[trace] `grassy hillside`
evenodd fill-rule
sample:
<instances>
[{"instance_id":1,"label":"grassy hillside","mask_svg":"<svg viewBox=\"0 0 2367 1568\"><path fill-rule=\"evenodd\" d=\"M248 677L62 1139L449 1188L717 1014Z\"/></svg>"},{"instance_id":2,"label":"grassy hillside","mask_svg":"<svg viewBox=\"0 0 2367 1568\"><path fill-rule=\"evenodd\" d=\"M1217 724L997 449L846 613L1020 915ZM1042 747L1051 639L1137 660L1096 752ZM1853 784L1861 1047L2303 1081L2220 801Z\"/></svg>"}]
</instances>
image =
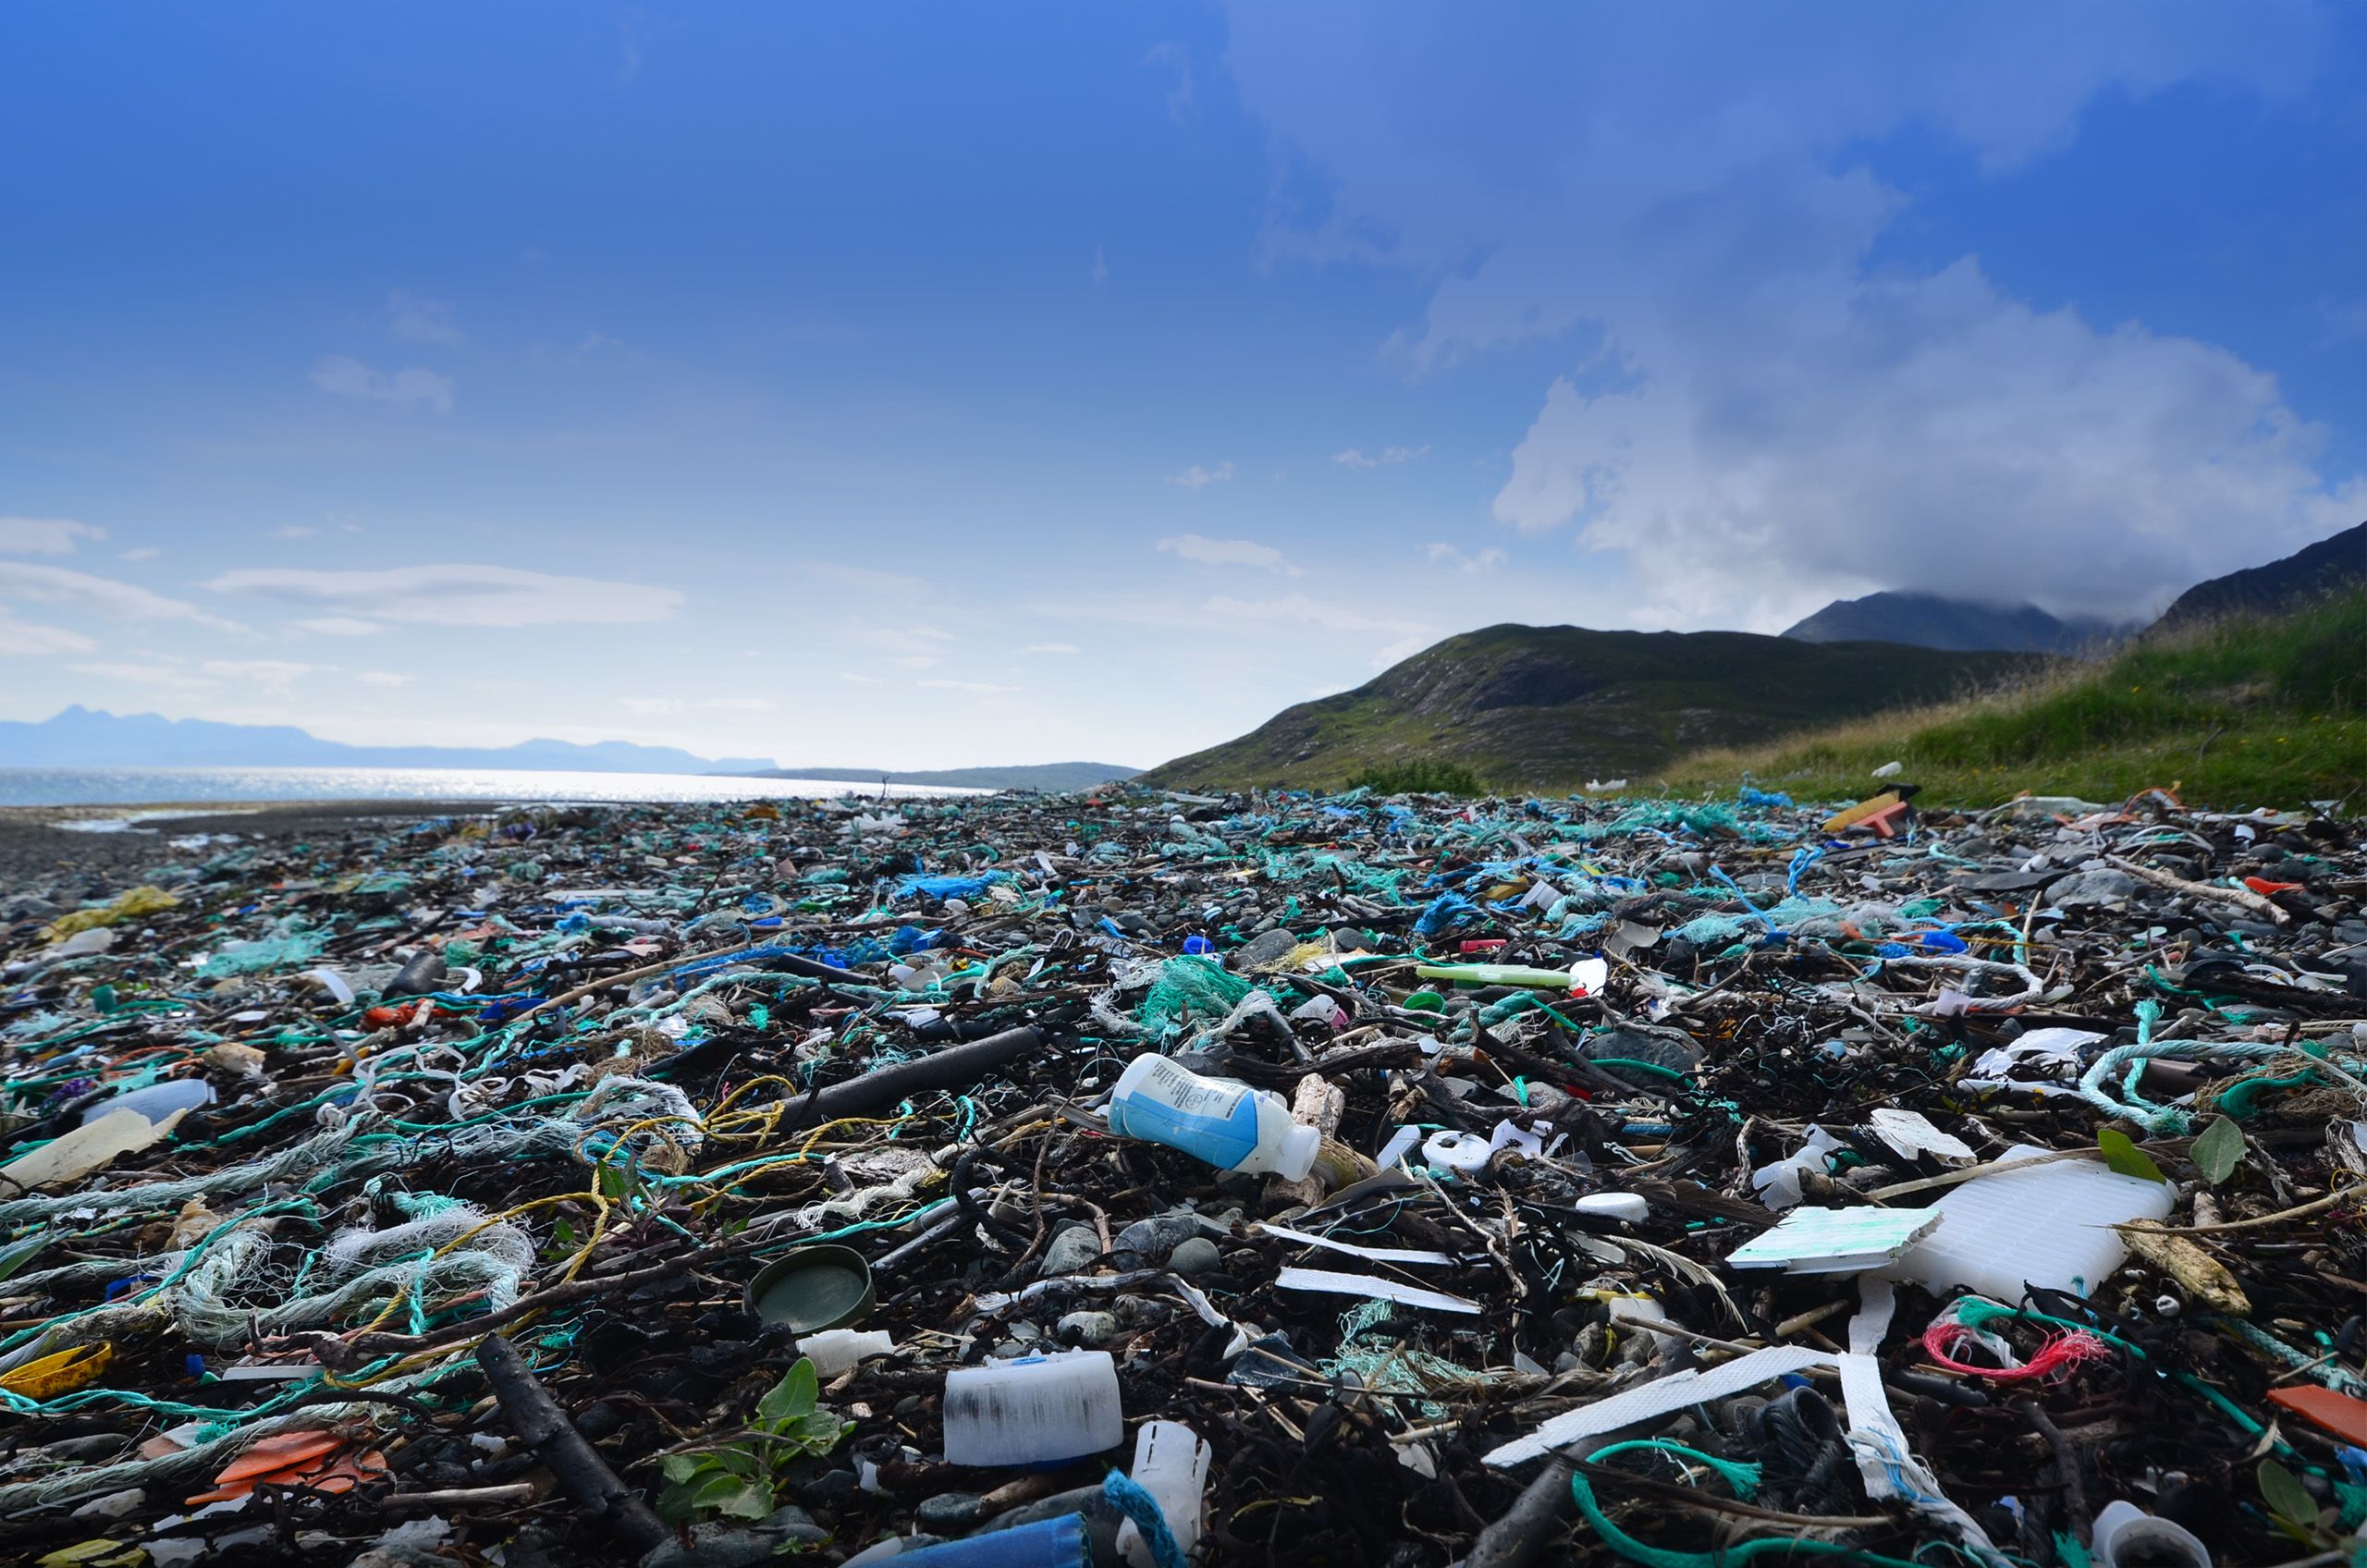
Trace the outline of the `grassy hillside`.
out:
<instances>
[{"instance_id":1,"label":"grassy hillside","mask_svg":"<svg viewBox=\"0 0 2367 1568\"><path fill-rule=\"evenodd\" d=\"M1859 796L1870 787L1870 769L1896 759L1933 802L1984 806L2025 790L2115 802L2149 786L2176 786L2188 802L2234 808L2295 806L2312 800L2348 800L2352 810L2367 807L2367 590L2354 589L2283 618L2236 617L2188 628L2158 629L2100 665L2062 665L1988 696L1871 717L1764 745L1699 752L1667 769L1666 783L1681 792L1733 787L1747 769L1760 787L1819 799Z\"/></svg>"},{"instance_id":2,"label":"grassy hillside","mask_svg":"<svg viewBox=\"0 0 2367 1568\"><path fill-rule=\"evenodd\" d=\"M1705 746L1756 743L1872 708L1944 700L2036 667L2027 655L1957 653L1877 643L1821 643L1735 632L1650 633L1502 625L1446 639L1354 691L1290 707L1245 737L1151 768L1141 781L1167 787L1341 787L1375 768L1434 761L1467 767L1482 783L1501 789L1570 789L1591 778L1650 778L1678 756Z\"/></svg>"}]
</instances>

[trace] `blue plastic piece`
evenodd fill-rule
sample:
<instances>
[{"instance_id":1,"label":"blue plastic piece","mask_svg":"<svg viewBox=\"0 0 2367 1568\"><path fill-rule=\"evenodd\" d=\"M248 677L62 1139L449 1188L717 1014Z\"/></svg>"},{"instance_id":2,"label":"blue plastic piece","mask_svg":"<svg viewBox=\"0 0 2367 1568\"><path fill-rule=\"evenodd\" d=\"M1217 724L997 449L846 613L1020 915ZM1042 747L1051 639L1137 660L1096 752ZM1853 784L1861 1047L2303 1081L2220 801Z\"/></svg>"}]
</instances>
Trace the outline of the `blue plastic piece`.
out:
<instances>
[{"instance_id":1,"label":"blue plastic piece","mask_svg":"<svg viewBox=\"0 0 2367 1568\"><path fill-rule=\"evenodd\" d=\"M1183 945L1182 950L1185 955L1199 956L1211 954L1214 950L1213 944L1204 936L1195 934L1186 937Z\"/></svg>"},{"instance_id":2,"label":"blue plastic piece","mask_svg":"<svg viewBox=\"0 0 2367 1568\"><path fill-rule=\"evenodd\" d=\"M1443 893L1426 907L1415 925L1415 932L1421 937L1435 936L1469 917L1476 910L1471 900L1455 893Z\"/></svg>"}]
</instances>

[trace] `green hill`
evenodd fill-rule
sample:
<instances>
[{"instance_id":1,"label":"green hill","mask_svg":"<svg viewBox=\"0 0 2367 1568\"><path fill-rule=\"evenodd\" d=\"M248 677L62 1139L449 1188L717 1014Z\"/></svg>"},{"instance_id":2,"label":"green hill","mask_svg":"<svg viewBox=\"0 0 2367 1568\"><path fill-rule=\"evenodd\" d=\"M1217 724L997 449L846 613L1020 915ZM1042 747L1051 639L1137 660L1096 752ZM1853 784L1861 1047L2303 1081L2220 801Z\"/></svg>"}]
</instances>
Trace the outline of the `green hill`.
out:
<instances>
[{"instance_id":1,"label":"green hill","mask_svg":"<svg viewBox=\"0 0 2367 1568\"><path fill-rule=\"evenodd\" d=\"M1869 790L1872 768L1896 760L1936 804L1987 805L2024 790L2113 802L2151 786L2176 786L2188 803L2228 808L2294 807L2324 799L2367 806L2367 589L2354 588L2281 617L2239 616L2183 627L2158 627L2101 664L2054 666L2009 689L1944 705L1885 714L1755 747L1700 753L1672 765L1665 781L1680 791L1731 787L1748 770L1759 787L1817 799L1855 798Z\"/></svg>"},{"instance_id":2,"label":"green hill","mask_svg":"<svg viewBox=\"0 0 2367 1568\"><path fill-rule=\"evenodd\" d=\"M1507 789L1571 789L1590 778L1650 777L1678 755L1710 745L1748 745L1874 709L1944 700L2034 668L2039 661L2027 655L1949 652L1875 643L1821 643L1737 632L1652 633L1501 625L1446 639L1351 692L1294 705L1244 737L1153 767L1140 781L1164 787L1340 787L1369 769L1435 760L1466 766L1485 785Z\"/></svg>"}]
</instances>

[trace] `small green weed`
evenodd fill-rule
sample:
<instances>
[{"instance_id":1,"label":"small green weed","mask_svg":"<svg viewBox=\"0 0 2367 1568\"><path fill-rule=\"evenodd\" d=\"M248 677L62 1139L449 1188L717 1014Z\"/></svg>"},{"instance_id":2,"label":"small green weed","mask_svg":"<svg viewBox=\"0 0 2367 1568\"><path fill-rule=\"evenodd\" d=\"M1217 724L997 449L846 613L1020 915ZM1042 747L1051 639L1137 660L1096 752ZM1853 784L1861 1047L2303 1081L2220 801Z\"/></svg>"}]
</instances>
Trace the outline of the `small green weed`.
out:
<instances>
[{"instance_id":1,"label":"small green weed","mask_svg":"<svg viewBox=\"0 0 2367 1568\"><path fill-rule=\"evenodd\" d=\"M734 1441L665 1456L660 1463L667 1483L656 1507L661 1519L679 1525L715 1515L760 1520L775 1512L779 1472L798 1457L828 1453L854 1426L820 1408L818 1378L810 1359L801 1358L760 1401L745 1433Z\"/></svg>"}]
</instances>

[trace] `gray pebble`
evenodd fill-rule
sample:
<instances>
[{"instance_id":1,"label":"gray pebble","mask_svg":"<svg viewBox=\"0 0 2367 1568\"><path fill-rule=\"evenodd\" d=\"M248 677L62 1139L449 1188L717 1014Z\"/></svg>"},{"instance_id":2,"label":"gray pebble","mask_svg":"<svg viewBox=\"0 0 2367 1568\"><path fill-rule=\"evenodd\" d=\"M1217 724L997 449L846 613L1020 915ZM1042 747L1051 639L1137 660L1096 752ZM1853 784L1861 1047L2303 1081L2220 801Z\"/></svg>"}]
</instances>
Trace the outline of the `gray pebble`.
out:
<instances>
[{"instance_id":1,"label":"gray pebble","mask_svg":"<svg viewBox=\"0 0 2367 1568\"><path fill-rule=\"evenodd\" d=\"M1082 1310L1066 1314L1057 1321L1057 1330L1062 1341L1073 1345L1093 1348L1105 1344L1120 1331L1119 1320L1112 1312Z\"/></svg>"},{"instance_id":2,"label":"gray pebble","mask_svg":"<svg viewBox=\"0 0 2367 1568\"><path fill-rule=\"evenodd\" d=\"M1047 1245L1037 1270L1039 1277L1048 1278L1075 1274L1088 1268L1100 1254L1101 1247L1098 1233L1091 1225L1078 1223L1066 1226L1057 1232Z\"/></svg>"},{"instance_id":3,"label":"gray pebble","mask_svg":"<svg viewBox=\"0 0 2367 1568\"><path fill-rule=\"evenodd\" d=\"M914 1519L921 1527L934 1531L966 1528L977 1523L984 1516L986 1506L983 1497L977 1494L950 1492L929 1497L915 1508Z\"/></svg>"},{"instance_id":4,"label":"gray pebble","mask_svg":"<svg viewBox=\"0 0 2367 1568\"><path fill-rule=\"evenodd\" d=\"M1216 1243L1204 1236L1196 1236L1183 1242L1174 1247L1168 1260L1170 1267L1181 1275L1196 1275L1213 1271L1221 1266L1221 1254Z\"/></svg>"}]
</instances>

